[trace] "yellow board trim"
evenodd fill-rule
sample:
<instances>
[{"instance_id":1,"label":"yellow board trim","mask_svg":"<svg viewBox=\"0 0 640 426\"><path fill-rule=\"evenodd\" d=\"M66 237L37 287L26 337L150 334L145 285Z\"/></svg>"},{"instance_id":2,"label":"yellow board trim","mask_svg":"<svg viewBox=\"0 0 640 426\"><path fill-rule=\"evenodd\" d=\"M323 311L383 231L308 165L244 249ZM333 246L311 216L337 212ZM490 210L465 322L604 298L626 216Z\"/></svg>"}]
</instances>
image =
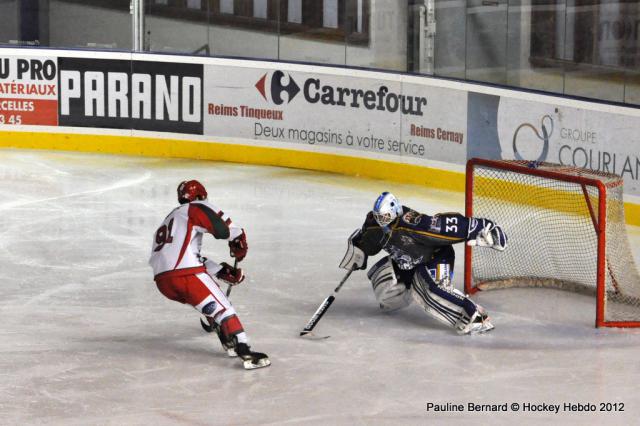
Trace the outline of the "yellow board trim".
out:
<instances>
[{"instance_id":1,"label":"yellow board trim","mask_svg":"<svg viewBox=\"0 0 640 426\"><path fill-rule=\"evenodd\" d=\"M330 172L425 186L432 188L461 192L465 191L465 178L463 173L407 164L342 155L310 152L287 149L223 143L127 136L29 132L8 132L0 132L0 147L7 148L57 150L158 157L184 158L287 167ZM625 203L626 219L628 224L640 226L640 205Z\"/></svg>"},{"instance_id":2,"label":"yellow board trim","mask_svg":"<svg viewBox=\"0 0 640 426\"><path fill-rule=\"evenodd\" d=\"M489 198L506 202L516 205L527 205L545 210L556 211L579 216L590 217L590 212L582 192L577 192L555 187L530 185L526 183L476 175L474 179L474 197ZM591 199L597 215L598 202L597 192L592 191L596 196Z\"/></svg>"},{"instance_id":3,"label":"yellow board trim","mask_svg":"<svg viewBox=\"0 0 640 426\"><path fill-rule=\"evenodd\" d=\"M125 136L19 132L1 132L0 137L0 147L32 149L44 149L161 157L185 158L265 165L270 165L331 172L427 186L444 190L464 191L464 176L460 173L412 165L402 164L386 161L338 155L276 148L211 142L205 142Z\"/></svg>"},{"instance_id":4,"label":"yellow board trim","mask_svg":"<svg viewBox=\"0 0 640 426\"><path fill-rule=\"evenodd\" d=\"M625 217L626 223L632 225L636 226L640 226L640 205L628 203L626 202L624 203L625 209Z\"/></svg>"},{"instance_id":5,"label":"yellow board trim","mask_svg":"<svg viewBox=\"0 0 640 426\"><path fill-rule=\"evenodd\" d=\"M578 216L590 217L590 212L582 193L547 187L534 186L519 182L512 182L484 176L474 176L474 196L479 196L483 198L490 198L518 205L528 205L547 210L559 211ZM624 219L627 224L640 226L640 205L624 203ZM613 202L608 202L608 221L614 221L620 217L619 203ZM597 216L598 203L597 195L594 191L592 195L593 207Z\"/></svg>"}]
</instances>

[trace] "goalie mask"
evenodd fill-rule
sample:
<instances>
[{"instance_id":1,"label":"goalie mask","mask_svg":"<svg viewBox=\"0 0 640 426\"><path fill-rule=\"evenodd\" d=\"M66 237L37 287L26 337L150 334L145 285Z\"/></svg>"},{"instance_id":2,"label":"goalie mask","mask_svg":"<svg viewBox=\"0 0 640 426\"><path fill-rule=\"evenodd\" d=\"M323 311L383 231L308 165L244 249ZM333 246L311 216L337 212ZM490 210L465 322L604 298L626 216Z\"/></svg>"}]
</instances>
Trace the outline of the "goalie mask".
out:
<instances>
[{"instance_id":1,"label":"goalie mask","mask_svg":"<svg viewBox=\"0 0 640 426\"><path fill-rule=\"evenodd\" d=\"M180 183L177 189L177 194L179 203L182 204L188 203L192 201L199 200L203 200L207 198L207 193L205 187L201 183L196 180L191 180L187 181L184 181Z\"/></svg>"},{"instance_id":2,"label":"goalie mask","mask_svg":"<svg viewBox=\"0 0 640 426\"><path fill-rule=\"evenodd\" d=\"M377 199L372 210L374 218L381 227L385 227L394 221L398 216L402 214L402 206L393 194L384 191Z\"/></svg>"}]
</instances>

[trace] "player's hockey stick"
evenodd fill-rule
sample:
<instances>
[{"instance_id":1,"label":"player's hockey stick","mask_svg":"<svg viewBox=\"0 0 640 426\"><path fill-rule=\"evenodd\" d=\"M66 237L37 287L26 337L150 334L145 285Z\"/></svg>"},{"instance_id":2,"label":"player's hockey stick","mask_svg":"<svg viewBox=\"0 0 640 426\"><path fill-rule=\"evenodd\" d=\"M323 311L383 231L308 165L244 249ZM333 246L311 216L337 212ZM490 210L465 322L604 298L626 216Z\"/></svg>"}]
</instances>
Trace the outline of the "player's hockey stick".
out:
<instances>
[{"instance_id":1,"label":"player's hockey stick","mask_svg":"<svg viewBox=\"0 0 640 426\"><path fill-rule=\"evenodd\" d=\"M300 336L305 336L312 332L314 328L331 305L335 299L338 292L354 270L350 268L338 285L334 290L333 294L326 298L318 308L310 320L305 327L300 333Z\"/></svg>"},{"instance_id":2,"label":"player's hockey stick","mask_svg":"<svg viewBox=\"0 0 640 426\"><path fill-rule=\"evenodd\" d=\"M232 287L232 285L228 285L228 287L226 293L226 294L227 299L230 295ZM237 269L238 260L236 259L235 258L234 265L234 269Z\"/></svg>"}]
</instances>

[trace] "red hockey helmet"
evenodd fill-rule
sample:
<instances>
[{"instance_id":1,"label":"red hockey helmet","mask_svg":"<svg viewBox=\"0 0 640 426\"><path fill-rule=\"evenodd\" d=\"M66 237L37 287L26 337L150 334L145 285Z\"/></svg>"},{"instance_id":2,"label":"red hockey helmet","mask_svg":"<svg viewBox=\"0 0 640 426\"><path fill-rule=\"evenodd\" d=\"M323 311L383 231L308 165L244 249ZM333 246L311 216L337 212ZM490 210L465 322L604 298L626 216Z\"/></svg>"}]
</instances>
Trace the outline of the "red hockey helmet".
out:
<instances>
[{"instance_id":1,"label":"red hockey helmet","mask_svg":"<svg viewBox=\"0 0 640 426\"><path fill-rule=\"evenodd\" d=\"M188 203L195 200L202 200L207 198L207 193L205 188L199 181L195 180L190 180L188 181L184 181L180 183L177 189L177 194L179 203L182 204Z\"/></svg>"}]
</instances>

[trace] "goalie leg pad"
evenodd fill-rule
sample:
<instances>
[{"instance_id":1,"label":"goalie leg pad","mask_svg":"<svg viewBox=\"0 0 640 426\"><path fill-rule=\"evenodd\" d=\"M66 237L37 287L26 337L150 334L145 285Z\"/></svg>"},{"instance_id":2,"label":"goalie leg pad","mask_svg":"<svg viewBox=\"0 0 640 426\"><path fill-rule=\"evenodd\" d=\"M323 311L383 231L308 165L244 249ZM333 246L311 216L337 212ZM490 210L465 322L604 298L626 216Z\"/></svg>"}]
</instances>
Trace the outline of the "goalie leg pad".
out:
<instances>
[{"instance_id":1,"label":"goalie leg pad","mask_svg":"<svg viewBox=\"0 0 640 426\"><path fill-rule=\"evenodd\" d=\"M371 282L375 296L381 308L386 311L391 311L403 308L407 306L411 303L411 293L403 282L399 281L394 269L390 257L385 257L379 261L368 271L367 275Z\"/></svg>"},{"instance_id":2,"label":"goalie leg pad","mask_svg":"<svg viewBox=\"0 0 640 426\"><path fill-rule=\"evenodd\" d=\"M463 316L471 318L477 309L476 304L458 290L448 287L439 286L433 279L426 266L422 265L417 268L412 281L411 291L413 298L425 311L436 319L445 324L455 327Z\"/></svg>"}]
</instances>

